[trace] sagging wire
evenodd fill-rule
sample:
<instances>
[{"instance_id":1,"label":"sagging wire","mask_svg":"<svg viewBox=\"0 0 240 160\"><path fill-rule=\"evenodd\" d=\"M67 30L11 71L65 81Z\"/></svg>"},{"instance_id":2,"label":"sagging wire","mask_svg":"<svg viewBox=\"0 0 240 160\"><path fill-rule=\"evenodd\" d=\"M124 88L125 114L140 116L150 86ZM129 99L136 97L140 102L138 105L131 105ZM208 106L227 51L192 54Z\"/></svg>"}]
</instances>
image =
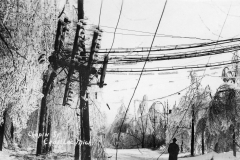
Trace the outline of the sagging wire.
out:
<instances>
[{"instance_id":1,"label":"sagging wire","mask_svg":"<svg viewBox=\"0 0 240 160\"><path fill-rule=\"evenodd\" d=\"M220 33L218 37L218 40L216 41L218 41L220 37L224 26L228 16L228 13L227 16L226 17L223 25ZM184 115L184 116L179 123L180 125L182 122L182 121L186 114L191 105L189 105ZM178 129L178 126L173 135L169 142L169 144L171 140L172 142L172 140L174 137ZM202 78L200 79L200 83L198 84L201 84L202 80L204 77L206 70L205 68ZM164 152L162 152L162 154L156 159L158 160L161 155L166 151L167 147L166 146ZM212 56L210 56L207 63L208 64L211 57ZM228 12L229 13L232 3L229 8ZM214 49L216 46L215 44L215 46ZM192 97L192 99L191 102L193 99ZM191 104L190 102L189 104ZM206 111L207 113L207 110Z\"/></svg>"},{"instance_id":2,"label":"sagging wire","mask_svg":"<svg viewBox=\"0 0 240 160\"><path fill-rule=\"evenodd\" d=\"M118 142L120 137L122 127L128 111L132 100L135 94L136 90L137 89L141 79L143 73L142 71L140 75L139 78L139 79L137 83L132 96L129 102L127 109L126 109L124 117L120 127L120 130L118 136ZM162 19L166 6L167 2L167 0L166 0L161 14L156 30L153 38L149 52L147 58L147 60L149 56L151 51L150 51L153 45L158 29L160 25L160 23ZM118 149L118 145L117 143L116 150L116 160L117 160L117 153ZM144 65L142 69L142 70L143 71L146 65L147 61L145 61Z\"/></svg>"},{"instance_id":3,"label":"sagging wire","mask_svg":"<svg viewBox=\"0 0 240 160\"><path fill-rule=\"evenodd\" d=\"M101 18L101 14L102 8L103 0L101 0L100 12L99 15L98 27L99 29Z\"/></svg>"},{"instance_id":4,"label":"sagging wire","mask_svg":"<svg viewBox=\"0 0 240 160\"><path fill-rule=\"evenodd\" d=\"M211 39L207 39L195 37L181 36L170 35L162 34L157 34L156 37L163 37L178 38L183 38L190 39L203 40L214 41ZM155 33L141 31L135 30L126 29L120 28L116 28L119 30L129 31L143 33L148 34L150 35L142 35L132 34L116 33L117 34L127 35L142 36L153 36L154 34ZM102 26L100 27L113 28L113 29L116 27ZM105 33L115 33L113 32L106 32L105 30ZM88 24L91 25L95 25L93 24Z\"/></svg>"},{"instance_id":5,"label":"sagging wire","mask_svg":"<svg viewBox=\"0 0 240 160\"><path fill-rule=\"evenodd\" d=\"M124 2L124 0L122 0L121 7L118 19L115 29L113 39L109 52L107 53L107 57L109 55L111 51L115 40L116 32L118 25L120 21L122 10Z\"/></svg>"}]
</instances>

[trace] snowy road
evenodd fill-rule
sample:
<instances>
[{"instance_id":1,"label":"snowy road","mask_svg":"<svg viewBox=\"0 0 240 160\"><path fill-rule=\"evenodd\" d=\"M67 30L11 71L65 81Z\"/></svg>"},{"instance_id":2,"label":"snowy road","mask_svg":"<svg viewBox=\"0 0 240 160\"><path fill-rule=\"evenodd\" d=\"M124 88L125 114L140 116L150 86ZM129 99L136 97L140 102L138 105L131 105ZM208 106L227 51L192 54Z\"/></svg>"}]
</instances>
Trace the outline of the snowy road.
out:
<instances>
[{"instance_id":1,"label":"snowy road","mask_svg":"<svg viewBox=\"0 0 240 160\"><path fill-rule=\"evenodd\" d=\"M155 150L155 151L148 149L119 149L118 152L118 160L157 160L158 157L160 158L158 160L168 160L168 154L164 154L159 157L159 155L162 153L158 150ZM115 160L116 154L116 150L114 149L106 149L106 151L111 158L108 159L110 160Z\"/></svg>"},{"instance_id":2,"label":"snowy road","mask_svg":"<svg viewBox=\"0 0 240 160\"><path fill-rule=\"evenodd\" d=\"M160 157L159 156L161 153L159 150L155 150L155 151L148 149L119 149L118 152L118 156L117 160L157 160L157 158L159 157L159 159L158 160L168 160L168 154L164 154ZM233 154L231 150L230 152L222 153L218 154L213 152L202 155L201 155L194 157L184 157L190 153L180 154L178 160L210 160L213 156L214 160L240 160L240 152L237 152L237 157L233 157ZM0 152L0 160L15 160L20 159L13 156L9 156L13 154L13 152L9 150L4 149L4 150ZM116 150L112 149L106 149L106 153L107 152L109 157L108 160L116 160L115 156L116 154ZM62 158L58 157L57 160L65 159L67 158ZM73 157L68 157L67 159L73 159ZM20 154L23 154L24 156L23 152Z\"/></svg>"}]
</instances>

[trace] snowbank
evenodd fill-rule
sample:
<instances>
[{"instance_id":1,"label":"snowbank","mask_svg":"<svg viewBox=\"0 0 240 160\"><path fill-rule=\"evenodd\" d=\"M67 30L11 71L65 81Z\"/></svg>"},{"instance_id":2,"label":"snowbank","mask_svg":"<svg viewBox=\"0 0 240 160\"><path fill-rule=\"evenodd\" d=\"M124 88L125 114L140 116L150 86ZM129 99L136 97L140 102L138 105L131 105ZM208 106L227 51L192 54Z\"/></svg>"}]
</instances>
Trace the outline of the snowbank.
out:
<instances>
[{"instance_id":1,"label":"snowbank","mask_svg":"<svg viewBox=\"0 0 240 160\"><path fill-rule=\"evenodd\" d=\"M158 157L160 158L158 160L168 160L168 154L164 154L160 156L160 157L158 156L162 153L158 150L153 150L155 151L148 149L119 149L118 152L118 160L157 160ZM240 160L240 152L237 153L237 157L235 157L233 156L233 152L221 153L218 154L218 153L211 152L203 155L199 155L194 157L189 157L190 153L184 153L179 154L178 159L179 160L211 160L212 157L213 159L214 160ZM115 160L116 150L114 149L106 149L106 151L109 157L112 157L108 159L110 160Z\"/></svg>"},{"instance_id":2,"label":"snowbank","mask_svg":"<svg viewBox=\"0 0 240 160\"><path fill-rule=\"evenodd\" d=\"M237 153L237 157L235 157L234 158L233 153L231 150L230 152L218 153L220 154L213 152L207 154L201 155L194 157L179 158L179 160L211 160L209 159L213 158L213 160L240 160L240 152Z\"/></svg>"}]
</instances>

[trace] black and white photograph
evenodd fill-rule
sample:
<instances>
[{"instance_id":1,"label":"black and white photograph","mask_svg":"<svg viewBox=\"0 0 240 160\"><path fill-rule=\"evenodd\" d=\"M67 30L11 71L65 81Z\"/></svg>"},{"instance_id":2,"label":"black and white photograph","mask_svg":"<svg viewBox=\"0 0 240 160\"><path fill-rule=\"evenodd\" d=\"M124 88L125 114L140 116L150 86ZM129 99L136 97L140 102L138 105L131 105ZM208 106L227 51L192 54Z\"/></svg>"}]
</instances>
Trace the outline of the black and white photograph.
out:
<instances>
[{"instance_id":1,"label":"black and white photograph","mask_svg":"<svg viewBox=\"0 0 240 160\"><path fill-rule=\"evenodd\" d=\"M240 160L240 0L0 0L0 160Z\"/></svg>"}]
</instances>

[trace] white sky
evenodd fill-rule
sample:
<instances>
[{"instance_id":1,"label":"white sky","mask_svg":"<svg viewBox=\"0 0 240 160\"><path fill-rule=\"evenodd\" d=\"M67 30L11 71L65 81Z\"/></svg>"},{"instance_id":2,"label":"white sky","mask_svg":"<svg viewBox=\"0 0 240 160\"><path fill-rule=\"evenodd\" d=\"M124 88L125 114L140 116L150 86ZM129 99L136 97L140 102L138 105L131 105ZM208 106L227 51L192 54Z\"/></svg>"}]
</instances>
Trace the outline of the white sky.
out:
<instances>
[{"instance_id":1,"label":"white sky","mask_svg":"<svg viewBox=\"0 0 240 160\"><path fill-rule=\"evenodd\" d=\"M232 38L240 37L240 32L239 28L240 24L240 1L235 0L168 0L167 4L160 26L158 30L158 34L164 34L178 36L196 37L205 39L218 40ZM164 6L165 0L124 0L123 8L118 28L154 33L155 31ZM167 75L158 75L158 71L153 73L156 75L142 76L141 80L130 107L130 112L133 113L135 99L141 99L145 94L150 99L159 98L176 92L190 85L190 82L188 70L176 70L179 74ZM112 122L114 118L121 101L127 106L133 93L133 88L136 86L139 75L123 75L107 74L105 78L107 85L102 89L98 89L101 94L101 108L108 114L108 123ZM103 35L101 44L101 48L110 48L113 40L113 33L105 33L108 32L113 32L117 22L121 6L121 0L103 0L103 4L100 25L114 28L107 28L103 27ZM183 60L175 60L152 62L147 64L145 68L152 67L160 67L203 64L231 60L232 54L223 54L209 57L192 58ZM140 36L116 34L115 41L113 48L121 48L150 47L153 36ZM101 0L85 0L84 5L85 15L88 19L88 23L97 25L99 18ZM156 37L153 46L158 46L184 44L199 43L208 41L178 38ZM210 85L211 89L215 92L216 89L222 82L221 78L208 76L202 80L202 86ZM168 101L171 106L177 101L177 103L182 94L169 97L168 99L162 99L161 102ZM207 69L205 74L211 74L214 76L220 76L222 69L214 70ZM114 67L141 68L144 63L140 63L136 65L122 66L119 65ZM117 30L117 33L137 34L144 35L144 33ZM111 108L110 112L105 104L108 103ZM65 0L61 0L60 5L60 9ZM200 76L204 72L196 72ZM109 69L115 66L108 65ZM75 3L70 0L71 5ZM150 102L149 106L154 103ZM227 16L228 10L230 14Z\"/></svg>"}]
</instances>

